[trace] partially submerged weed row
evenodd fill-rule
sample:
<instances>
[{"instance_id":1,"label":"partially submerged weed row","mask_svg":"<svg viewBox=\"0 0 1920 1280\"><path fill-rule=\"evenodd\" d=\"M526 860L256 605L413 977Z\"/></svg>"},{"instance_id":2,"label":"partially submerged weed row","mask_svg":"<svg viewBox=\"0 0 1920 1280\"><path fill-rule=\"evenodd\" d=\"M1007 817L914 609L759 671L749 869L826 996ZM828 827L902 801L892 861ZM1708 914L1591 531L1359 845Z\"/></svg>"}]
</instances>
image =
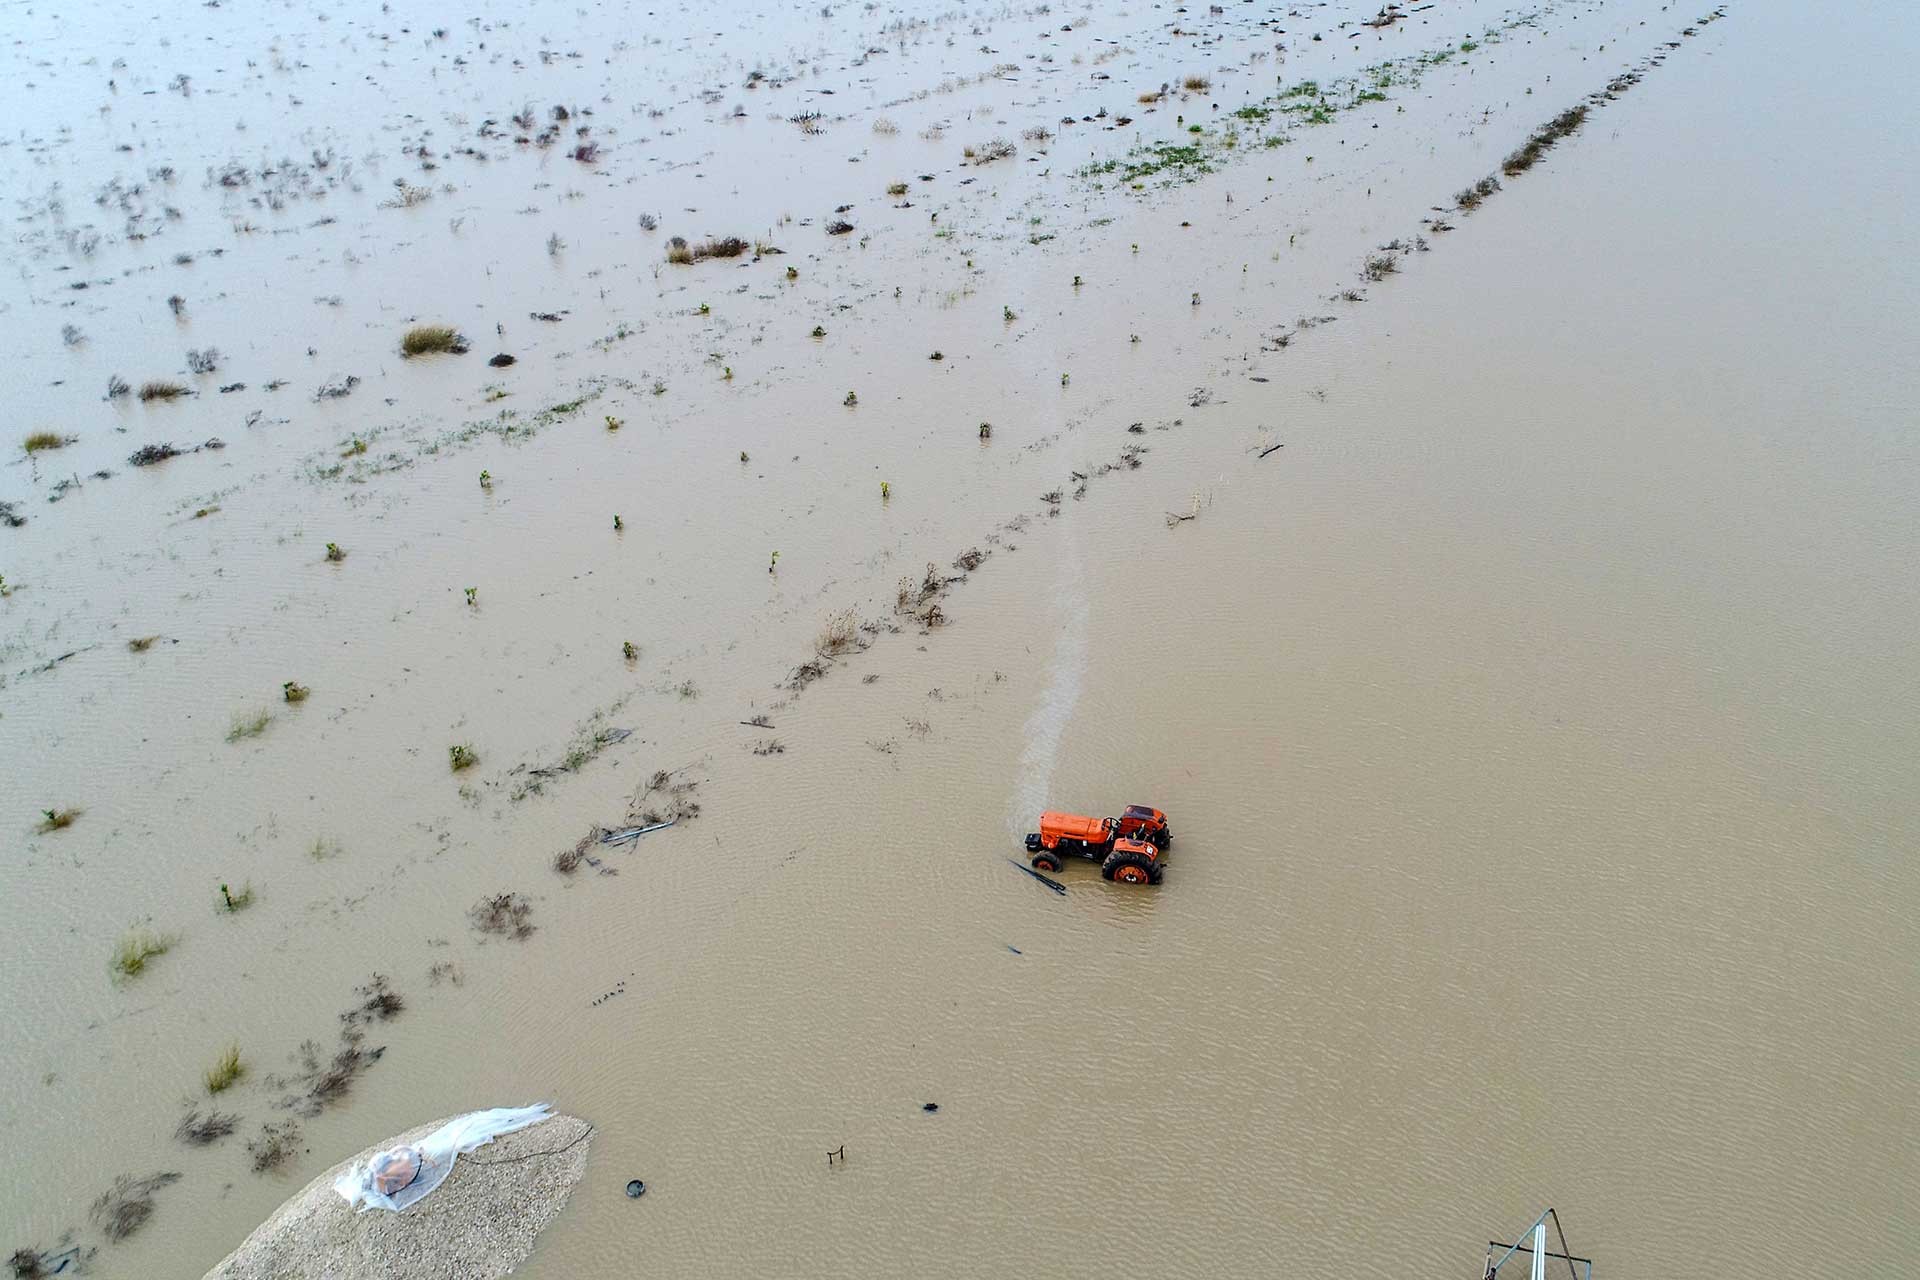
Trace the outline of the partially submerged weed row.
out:
<instances>
[{"instance_id":1,"label":"partially submerged weed row","mask_svg":"<svg viewBox=\"0 0 1920 1280\"><path fill-rule=\"evenodd\" d=\"M1187 183L1211 173L1225 155L1241 147L1241 127L1264 148L1286 145L1296 127L1331 124L1340 112L1387 100L1390 87L1416 87L1427 71L1479 46L1471 40L1462 44L1388 60L1367 68L1362 75L1343 77L1325 84L1305 79L1258 102L1235 108L1226 128L1215 130L1181 119L1192 139L1184 145L1160 140L1135 146L1126 156L1095 161L1074 172L1078 178L1097 178L1116 173L1121 184L1133 190L1145 190L1145 179L1164 173L1166 183ZM1158 90L1141 91L1136 101L1151 109L1165 100L1172 87L1163 83ZM1192 75L1180 82L1183 92L1202 93L1212 88L1206 76ZM1497 42L1503 32L1533 22L1530 14L1488 30L1486 39Z\"/></svg>"},{"instance_id":2,"label":"partially submerged weed row","mask_svg":"<svg viewBox=\"0 0 1920 1280\"><path fill-rule=\"evenodd\" d=\"M1583 104L1564 111L1533 132L1522 146L1507 157L1502 166L1503 173L1510 178L1528 170L1556 143L1576 131L1584 122L1591 109Z\"/></svg>"},{"instance_id":3,"label":"partially submerged weed row","mask_svg":"<svg viewBox=\"0 0 1920 1280\"><path fill-rule=\"evenodd\" d=\"M1470 212L1478 207L1487 197L1501 189L1501 184L1491 174L1457 193L1455 199L1460 210Z\"/></svg>"}]
</instances>

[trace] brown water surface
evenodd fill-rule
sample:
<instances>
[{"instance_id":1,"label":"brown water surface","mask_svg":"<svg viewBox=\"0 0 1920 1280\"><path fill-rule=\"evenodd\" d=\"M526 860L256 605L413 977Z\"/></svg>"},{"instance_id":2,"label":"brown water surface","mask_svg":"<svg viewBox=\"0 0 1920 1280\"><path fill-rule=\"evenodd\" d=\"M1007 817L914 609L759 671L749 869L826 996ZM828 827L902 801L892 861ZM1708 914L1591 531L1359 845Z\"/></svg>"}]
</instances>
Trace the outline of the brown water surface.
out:
<instances>
[{"instance_id":1,"label":"brown water surface","mask_svg":"<svg viewBox=\"0 0 1920 1280\"><path fill-rule=\"evenodd\" d=\"M6 861L3 1246L50 1246L70 1227L99 1275L198 1275L327 1162L433 1114L547 1098L600 1126L589 1176L525 1275L1473 1274L1485 1246L1553 1203L1601 1276L1662 1274L1686 1258L1744 1274L1902 1274L1920 1242L1918 1123L1920 615L1916 330L1914 23L1891 5L1826 14L1740 3L1704 27L1650 2L1435 12L1350 39L1369 6L1283 18L1105 10L886 15L749 14L735 56L700 40L713 17L686 10L627 47L596 8L570 39L496 23L435 38L360 7L224 26L216 64L306 58L167 96L165 60L143 61L153 151L218 151L207 100L232 93L276 152L333 145L381 175L269 251L214 181L180 221L234 253L195 261L235 314L190 297L193 337L162 330L178 238L83 246L24 211L22 284L0 319L24 349L26 427L66 422L80 441L0 472L28 524L2 530ZM1140 110L1135 94L1205 65L1219 100L1170 98L1141 128L1172 142L1273 91L1433 48L1457 51L1410 83L1187 184L1118 190L1071 174L1130 143L1059 116ZM379 971L407 998L347 1101L303 1122L303 1154L281 1178L253 1174L242 1146L288 1090L271 1079ZM460 146L480 120L564 96L620 123L600 171L500 141L433 171L454 183L402 245L382 199L400 135ZM1041 805L1110 812L1133 800L1167 809L1177 838L1160 888L1127 892L1076 863L1058 897L1007 864ZM654 769L698 780L701 815L562 878L549 863L594 823L621 824ZM165 407L97 401L107 372L164 371L214 328L251 388ZM1477 211L1430 220L1540 122L1632 67L1644 75ZM171 1138L205 1065L237 1038L254 1071L229 1095L241 1134L202 1151ZM102 1246L85 1206L118 1173L184 1172L129 1242ZM991 553L927 628L893 614L895 583L974 545ZM780 687L833 610L853 606L876 632L800 696ZM654 271L665 233L769 234L787 255ZM477 341L466 362L400 363L391 346L427 296ZM537 931L521 943L474 933L467 909L505 890L527 894ZM109 979L106 951L137 921L179 938L136 982ZM27 134L0 153L8 175L77 182L75 153ZM960 144L1045 122L1059 136L1000 166L958 165ZM600 396L517 442L468 425L585 394ZM78 271L111 281L77 351L56 334ZM91 27L49 63L98 87L111 41ZM132 447L219 434L230 446L135 471ZM292 92L338 108L311 139L269 113ZM863 240L827 238L819 221L854 191ZM1385 280L1357 279L1365 255L1420 235ZM118 124L74 126L81 159L109 159ZM540 780L601 727L633 735ZM275 711L259 738L224 741L234 710ZM312 72L391 85L387 109ZM246 912L215 910L220 881L258 888ZM85 808L66 831L31 830L49 804ZM832 117L820 139L781 118L811 104ZM315 401L317 384L358 369L352 396ZM883 184L937 174L896 209ZM272 701L290 677L315 689L299 708ZM789 83L738 88L758 59ZM46 503L69 457L82 487Z\"/></svg>"}]
</instances>

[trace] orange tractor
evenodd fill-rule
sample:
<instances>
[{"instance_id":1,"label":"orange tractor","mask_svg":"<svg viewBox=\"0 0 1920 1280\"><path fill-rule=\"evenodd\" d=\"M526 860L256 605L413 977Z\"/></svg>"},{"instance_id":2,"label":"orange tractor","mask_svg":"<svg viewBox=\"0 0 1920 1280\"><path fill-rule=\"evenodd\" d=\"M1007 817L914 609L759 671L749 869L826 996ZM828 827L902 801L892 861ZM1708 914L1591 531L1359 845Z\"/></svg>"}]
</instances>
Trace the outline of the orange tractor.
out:
<instances>
[{"instance_id":1,"label":"orange tractor","mask_svg":"<svg viewBox=\"0 0 1920 1280\"><path fill-rule=\"evenodd\" d=\"M1171 834L1164 812L1145 806L1129 805L1119 818L1098 818L1052 811L1041 814L1039 831L1026 836L1025 843L1034 870L1058 873L1067 856L1078 856L1101 862L1101 874L1104 879L1129 884L1159 884L1163 871L1162 857L1170 846Z\"/></svg>"}]
</instances>

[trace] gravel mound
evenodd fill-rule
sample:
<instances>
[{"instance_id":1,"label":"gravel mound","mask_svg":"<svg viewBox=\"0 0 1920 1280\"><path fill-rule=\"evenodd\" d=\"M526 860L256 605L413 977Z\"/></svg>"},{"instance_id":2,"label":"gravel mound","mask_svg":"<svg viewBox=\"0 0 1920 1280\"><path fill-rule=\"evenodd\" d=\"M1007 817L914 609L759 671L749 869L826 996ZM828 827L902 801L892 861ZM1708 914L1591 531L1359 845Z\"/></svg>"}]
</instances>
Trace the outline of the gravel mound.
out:
<instances>
[{"instance_id":1,"label":"gravel mound","mask_svg":"<svg viewBox=\"0 0 1920 1280\"><path fill-rule=\"evenodd\" d=\"M356 1212L332 1187L347 1166L381 1150L416 1141L445 1124L448 1116L381 1142L327 1170L279 1208L230 1255L206 1274L206 1280L497 1280L510 1274L531 1254L536 1236L559 1215L585 1170L593 1127L579 1118L559 1114L460 1157L444 1183L406 1212Z\"/></svg>"}]
</instances>

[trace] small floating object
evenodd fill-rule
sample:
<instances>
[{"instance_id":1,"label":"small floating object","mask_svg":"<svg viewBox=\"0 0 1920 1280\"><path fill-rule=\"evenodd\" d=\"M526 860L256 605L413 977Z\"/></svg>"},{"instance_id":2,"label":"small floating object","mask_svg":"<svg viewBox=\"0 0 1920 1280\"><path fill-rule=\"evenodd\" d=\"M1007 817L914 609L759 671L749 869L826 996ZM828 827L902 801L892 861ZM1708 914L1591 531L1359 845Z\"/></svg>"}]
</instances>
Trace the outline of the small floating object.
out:
<instances>
[{"instance_id":1,"label":"small floating object","mask_svg":"<svg viewBox=\"0 0 1920 1280\"><path fill-rule=\"evenodd\" d=\"M926 1113L936 1113L939 1109L939 1104L932 1102L927 1102L922 1105L922 1111Z\"/></svg>"},{"instance_id":2,"label":"small floating object","mask_svg":"<svg viewBox=\"0 0 1920 1280\"><path fill-rule=\"evenodd\" d=\"M625 1190L627 1197L637 1199L644 1195L646 1191L646 1185L643 1180L633 1179L626 1184Z\"/></svg>"}]
</instances>

